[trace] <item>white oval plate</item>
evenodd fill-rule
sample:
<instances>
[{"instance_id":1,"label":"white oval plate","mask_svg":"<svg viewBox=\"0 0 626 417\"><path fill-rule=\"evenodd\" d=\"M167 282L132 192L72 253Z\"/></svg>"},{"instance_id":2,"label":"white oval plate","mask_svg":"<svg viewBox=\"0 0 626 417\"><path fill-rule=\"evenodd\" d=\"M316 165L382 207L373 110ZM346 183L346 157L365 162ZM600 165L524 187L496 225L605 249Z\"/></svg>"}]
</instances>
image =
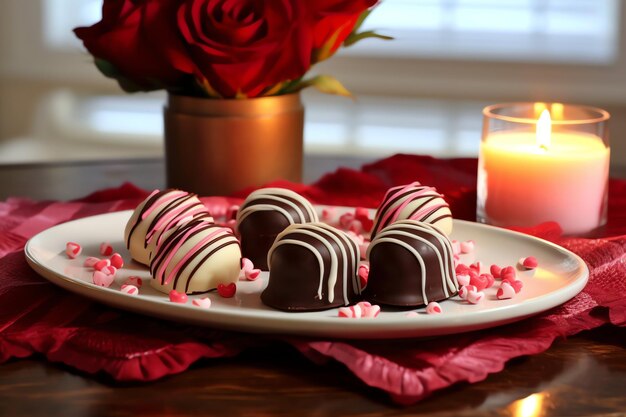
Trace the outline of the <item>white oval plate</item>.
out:
<instances>
[{"instance_id":1,"label":"white oval plate","mask_svg":"<svg viewBox=\"0 0 626 417\"><path fill-rule=\"evenodd\" d=\"M170 302L168 296L153 289L145 281L139 296L130 296L119 291L121 283L133 274L146 280L151 279L147 268L132 261L123 241L123 229L132 211L124 211L89 217L61 224L46 230L31 238L25 247L26 260L35 271L50 281L70 291L119 308L175 321L216 327L230 330L269 334L274 333L361 339L419 337L451 334L496 326L516 321L544 311L568 301L583 289L588 279L588 269L581 258L562 247L534 237L477 223L455 220L452 238L460 241L473 240L477 243L474 254L461 255L464 264L479 260L488 268L490 264L515 265L520 257L535 256L541 266L534 271L517 272L525 288L511 300L496 300L496 286L486 290L486 299L478 305L471 305L455 297L440 303L444 314L428 315L420 308L417 317L406 317L407 311L384 311L375 319L350 319L337 317L337 309L319 312L291 313L274 310L262 304L259 295L267 283L268 273L264 272L255 282L239 281L235 298L223 299L213 292L207 295L212 299L211 309L202 309L191 304L191 299L184 305ZM92 271L82 265L87 256L99 256L99 247L102 242L109 242L124 257L126 264L117 274L115 283L109 288L98 287L91 282ZM77 242L83 246L82 254L76 259L68 259L64 252L67 241Z\"/></svg>"}]
</instances>

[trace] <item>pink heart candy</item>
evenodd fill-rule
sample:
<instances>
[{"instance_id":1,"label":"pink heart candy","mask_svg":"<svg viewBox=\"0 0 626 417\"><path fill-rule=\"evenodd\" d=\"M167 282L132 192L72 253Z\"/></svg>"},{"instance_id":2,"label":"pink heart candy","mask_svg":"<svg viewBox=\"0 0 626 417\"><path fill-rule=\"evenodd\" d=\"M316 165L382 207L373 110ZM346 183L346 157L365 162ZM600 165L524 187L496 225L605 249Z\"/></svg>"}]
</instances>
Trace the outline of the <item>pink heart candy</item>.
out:
<instances>
[{"instance_id":1,"label":"pink heart candy","mask_svg":"<svg viewBox=\"0 0 626 417\"><path fill-rule=\"evenodd\" d=\"M360 220L354 219L350 224L348 228L349 231L358 235L362 233L364 230L362 223Z\"/></svg>"},{"instance_id":2,"label":"pink heart candy","mask_svg":"<svg viewBox=\"0 0 626 417\"><path fill-rule=\"evenodd\" d=\"M107 242L102 242L99 249L101 255L105 256L109 256L113 254L113 249L111 245Z\"/></svg>"},{"instance_id":3,"label":"pink heart candy","mask_svg":"<svg viewBox=\"0 0 626 417\"><path fill-rule=\"evenodd\" d=\"M455 272L458 274L469 274L470 269L466 264L460 263L458 264L457 264L455 268Z\"/></svg>"},{"instance_id":4,"label":"pink heart candy","mask_svg":"<svg viewBox=\"0 0 626 417\"><path fill-rule=\"evenodd\" d=\"M494 264L490 266L490 272L494 278L501 278L501 274L502 268L497 265Z\"/></svg>"},{"instance_id":5,"label":"pink heart candy","mask_svg":"<svg viewBox=\"0 0 626 417\"><path fill-rule=\"evenodd\" d=\"M118 269L122 268L124 264L124 261L122 257L119 253L115 253L111 255L110 259L111 265Z\"/></svg>"},{"instance_id":6,"label":"pink heart candy","mask_svg":"<svg viewBox=\"0 0 626 417\"><path fill-rule=\"evenodd\" d=\"M474 272L480 273L481 270L483 265L482 266L482 262L478 261L475 262L469 266L470 269L476 271Z\"/></svg>"},{"instance_id":7,"label":"pink heart candy","mask_svg":"<svg viewBox=\"0 0 626 417\"><path fill-rule=\"evenodd\" d=\"M459 289L459 293L458 293L461 299L467 299L468 293L472 291L477 292L477 288L475 286L471 285L464 285Z\"/></svg>"},{"instance_id":8,"label":"pink heart candy","mask_svg":"<svg viewBox=\"0 0 626 417\"><path fill-rule=\"evenodd\" d=\"M463 254L467 254L473 252L475 248L475 244L473 240L469 240L460 243L460 252Z\"/></svg>"},{"instance_id":9,"label":"pink heart candy","mask_svg":"<svg viewBox=\"0 0 626 417\"><path fill-rule=\"evenodd\" d=\"M340 307L338 310L338 317L345 318L352 318L353 316L353 310L349 307Z\"/></svg>"},{"instance_id":10,"label":"pink heart candy","mask_svg":"<svg viewBox=\"0 0 626 417\"><path fill-rule=\"evenodd\" d=\"M513 298L516 294L516 292L512 285L509 284L509 282L503 282L498 290L497 289L496 297L500 300Z\"/></svg>"},{"instance_id":11,"label":"pink heart candy","mask_svg":"<svg viewBox=\"0 0 626 417\"><path fill-rule=\"evenodd\" d=\"M362 317L367 318L374 318L378 316L381 310L379 305L373 305L368 307L364 310Z\"/></svg>"},{"instance_id":12,"label":"pink heart candy","mask_svg":"<svg viewBox=\"0 0 626 417\"><path fill-rule=\"evenodd\" d=\"M500 275L501 279L507 279L514 280L516 276L516 272L514 268L511 266L507 266L503 268L502 269Z\"/></svg>"},{"instance_id":13,"label":"pink heart candy","mask_svg":"<svg viewBox=\"0 0 626 417\"><path fill-rule=\"evenodd\" d=\"M516 293L518 293L522 290L523 286L523 282L520 280L515 280L511 282L510 283L510 284L514 289Z\"/></svg>"},{"instance_id":14,"label":"pink heart candy","mask_svg":"<svg viewBox=\"0 0 626 417\"><path fill-rule=\"evenodd\" d=\"M437 302L429 302L426 308L426 313L429 314L441 314L442 312L442 310L440 306Z\"/></svg>"},{"instance_id":15,"label":"pink heart candy","mask_svg":"<svg viewBox=\"0 0 626 417\"><path fill-rule=\"evenodd\" d=\"M95 257L87 257L84 262L83 265L86 267L94 267L95 264L100 261L100 259Z\"/></svg>"},{"instance_id":16,"label":"pink heart candy","mask_svg":"<svg viewBox=\"0 0 626 417\"><path fill-rule=\"evenodd\" d=\"M370 218L369 211L367 208L361 207L356 207L354 213L354 214L356 218L361 218L368 219Z\"/></svg>"},{"instance_id":17,"label":"pink heart candy","mask_svg":"<svg viewBox=\"0 0 626 417\"><path fill-rule=\"evenodd\" d=\"M197 298L192 300L192 304L195 306L205 309L207 309L211 307L211 299L207 297L203 298Z\"/></svg>"},{"instance_id":18,"label":"pink heart candy","mask_svg":"<svg viewBox=\"0 0 626 417\"><path fill-rule=\"evenodd\" d=\"M99 271L94 271L93 275L92 276L92 280L95 285L108 288L113 283L114 279L114 275L103 273L105 272Z\"/></svg>"},{"instance_id":19,"label":"pink heart candy","mask_svg":"<svg viewBox=\"0 0 626 417\"><path fill-rule=\"evenodd\" d=\"M489 288L493 286L495 282L493 275L486 273L484 274L480 274L486 279L487 283L486 288Z\"/></svg>"},{"instance_id":20,"label":"pink heart candy","mask_svg":"<svg viewBox=\"0 0 626 417\"><path fill-rule=\"evenodd\" d=\"M249 281L253 281L257 279L260 275L261 271L260 269L251 269L253 270L245 271L244 274L245 274L245 278Z\"/></svg>"},{"instance_id":21,"label":"pink heart candy","mask_svg":"<svg viewBox=\"0 0 626 417\"><path fill-rule=\"evenodd\" d=\"M486 288L487 288L489 281L488 277L483 274L484 275L481 275L471 276L470 280L470 284L476 287L477 291L481 291Z\"/></svg>"},{"instance_id":22,"label":"pink heart candy","mask_svg":"<svg viewBox=\"0 0 626 417\"><path fill-rule=\"evenodd\" d=\"M536 258L532 256L528 257L519 259L519 264L522 268L527 269L534 269L538 266L538 262Z\"/></svg>"},{"instance_id":23,"label":"pink heart candy","mask_svg":"<svg viewBox=\"0 0 626 417\"><path fill-rule=\"evenodd\" d=\"M468 274L458 274L455 276L460 287L465 286L470 284L470 275Z\"/></svg>"},{"instance_id":24,"label":"pink heart candy","mask_svg":"<svg viewBox=\"0 0 626 417\"><path fill-rule=\"evenodd\" d=\"M246 258L241 258L241 270L244 271L249 271L253 269L254 269L254 265L252 261L250 259Z\"/></svg>"},{"instance_id":25,"label":"pink heart candy","mask_svg":"<svg viewBox=\"0 0 626 417\"><path fill-rule=\"evenodd\" d=\"M121 287L121 292L122 292L129 295L135 296L139 294L139 290L136 286L132 285L123 284Z\"/></svg>"},{"instance_id":26,"label":"pink heart candy","mask_svg":"<svg viewBox=\"0 0 626 417\"><path fill-rule=\"evenodd\" d=\"M330 207L328 208L324 208L322 211L321 216L321 220L328 222L332 219L335 213L335 209Z\"/></svg>"},{"instance_id":27,"label":"pink heart candy","mask_svg":"<svg viewBox=\"0 0 626 417\"><path fill-rule=\"evenodd\" d=\"M338 317L347 318L353 318L357 319L362 318L374 318L378 316L380 312L380 307L377 305L373 305L368 302L364 301L356 304L352 306L346 307L342 307L338 309Z\"/></svg>"},{"instance_id":28,"label":"pink heart candy","mask_svg":"<svg viewBox=\"0 0 626 417\"><path fill-rule=\"evenodd\" d=\"M339 222L340 226L344 229L349 229L352 223L355 219L354 214L352 213L346 213L341 216L340 215Z\"/></svg>"},{"instance_id":29,"label":"pink heart candy","mask_svg":"<svg viewBox=\"0 0 626 417\"><path fill-rule=\"evenodd\" d=\"M99 271L108 275L115 276L117 270L118 269L111 265L107 266L106 266Z\"/></svg>"},{"instance_id":30,"label":"pink heart candy","mask_svg":"<svg viewBox=\"0 0 626 417\"><path fill-rule=\"evenodd\" d=\"M188 298L187 294L179 292L175 290L171 290L169 293L169 298L171 302L184 304L186 303Z\"/></svg>"},{"instance_id":31,"label":"pink heart candy","mask_svg":"<svg viewBox=\"0 0 626 417\"><path fill-rule=\"evenodd\" d=\"M369 275L369 265L365 264L360 264L358 270L358 275L361 287L361 288L365 288L367 284Z\"/></svg>"},{"instance_id":32,"label":"pink heart candy","mask_svg":"<svg viewBox=\"0 0 626 417\"><path fill-rule=\"evenodd\" d=\"M236 284L234 283L230 283L226 285L220 283L217 287L217 291L220 296L224 298L231 298L235 295L236 291Z\"/></svg>"},{"instance_id":33,"label":"pink heart candy","mask_svg":"<svg viewBox=\"0 0 626 417\"><path fill-rule=\"evenodd\" d=\"M71 259L75 259L82 251L82 247L78 244L74 242L67 242L66 245L66 249L65 251L67 256Z\"/></svg>"},{"instance_id":34,"label":"pink heart candy","mask_svg":"<svg viewBox=\"0 0 626 417\"><path fill-rule=\"evenodd\" d=\"M94 269L98 271L101 271L102 269L111 265L111 263L109 259L104 259L100 260L93 265Z\"/></svg>"},{"instance_id":35,"label":"pink heart candy","mask_svg":"<svg viewBox=\"0 0 626 417\"><path fill-rule=\"evenodd\" d=\"M484 293L481 291L470 291L467 296L467 301L472 304L477 304L481 302L484 298Z\"/></svg>"}]
</instances>

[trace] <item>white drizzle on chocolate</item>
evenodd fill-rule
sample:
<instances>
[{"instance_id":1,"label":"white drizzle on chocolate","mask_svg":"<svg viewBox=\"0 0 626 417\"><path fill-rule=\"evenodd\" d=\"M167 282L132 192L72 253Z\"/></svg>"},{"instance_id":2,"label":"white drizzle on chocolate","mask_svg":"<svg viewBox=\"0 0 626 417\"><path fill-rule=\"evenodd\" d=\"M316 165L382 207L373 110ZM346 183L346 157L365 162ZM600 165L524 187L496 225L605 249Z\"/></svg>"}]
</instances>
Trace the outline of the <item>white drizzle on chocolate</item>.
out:
<instances>
[{"instance_id":1,"label":"white drizzle on chocolate","mask_svg":"<svg viewBox=\"0 0 626 417\"><path fill-rule=\"evenodd\" d=\"M452 230L452 215L450 211L449 206L440 194L432 187L422 186L418 181L411 184L390 188L385 195L382 202L377 211L372 232L372 240L383 229L398 220L409 219L436 225L448 236Z\"/></svg>"},{"instance_id":2,"label":"white drizzle on chocolate","mask_svg":"<svg viewBox=\"0 0 626 417\"><path fill-rule=\"evenodd\" d=\"M343 268L341 275L343 286L343 301L345 306L350 303L348 291L348 285L352 285L353 292L360 295L361 291L360 281L357 274L360 255L359 249L355 242L343 232L323 223L307 223L305 224L295 224L291 225L278 235L268 254L268 263L270 267L270 281L271 279L271 261L273 253L280 247L284 245L295 245L303 247L312 253L318 261L319 267L319 283L317 295L317 299L322 300L323 285L325 280L327 285L327 300L330 304L334 301L335 289L339 275L339 255L341 256ZM329 258L325 259L322 253L313 245L300 239L294 238L298 234L312 237L322 245L329 252ZM333 242L339 249L339 253L334 249Z\"/></svg>"},{"instance_id":3,"label":"white drizzle on chocolate","mask_svg":"<svg viewBox=\"0 0 626 417\"><path fill-rule=\"evenodd\" d=\"M317 213L309 201L297 193L287 189L277 188L265 188L253 192L247 197L237 214L237 224L239 224L252 214L259 211L276 211L282 214L288 220L290 224L310 222L317 222L318 218ZM295 218L289 210L289 208L293 209L296 213L298 218ZM258 200L269 200L272 202L258 203Z\"/></svg>"},{"instance_id":4,"label":"white drizzle on chocolate","mask_svg":"<svg viewBox=\"0 0 626 417\"><path fill-rule=\"evenodd\" d=\"M401 246L405 249L414 257L420 268L421 276L421 288L423 303L428 305L429 299L426 289L426 283L429 278L426 265L422 255L415 247L419 245L425 245L429 248L436 254L441 278L442 279L441 286L446 297L449 297L458 291L458 285L453 265L453 249L450 241L444 233L434 225L408 219L398 221L383 229L372 241L367 250L367 258L369 259L372 252L379 244L392 244ZM441 245L438 247L424 237L427 235L433 236ZM398 238L403 237L412 239L414 243L410 244ZM410 232L406 232L407 228Z\"/></svg>"}]
</instances>

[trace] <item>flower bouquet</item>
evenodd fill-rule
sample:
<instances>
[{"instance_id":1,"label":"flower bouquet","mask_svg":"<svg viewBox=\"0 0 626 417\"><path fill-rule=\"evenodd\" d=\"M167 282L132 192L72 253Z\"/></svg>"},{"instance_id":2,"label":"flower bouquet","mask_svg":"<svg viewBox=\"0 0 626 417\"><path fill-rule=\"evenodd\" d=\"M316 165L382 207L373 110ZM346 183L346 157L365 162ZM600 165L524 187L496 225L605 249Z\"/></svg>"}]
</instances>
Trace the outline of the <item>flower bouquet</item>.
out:
<instances>
[{"instance_id":1,"label":"flower bouquet","mask_svg":"<svg viewBox=\"0 0 626 417\"><path fill-rule=\"evenodd\" d=\"M368 37L388 38L371 31L359 32L362 23L378 0L104 0L101 21L92 26L77 28L75 32L95 59L96 66L106 76L116 79L124 90L128 92L164 89L177 94L216 98L250 98L294 93L308 86L314 86L325 92L347 95L348 91L333 77L322 75L305 79L305 75L313 65L332 56L341 45L348 46Z\"/></svg>"},{"instance_id":2,"label":"flower bouquet","mask_svg":"<svg viewBox=\"0 0 626 417\"><path fill-rule=\"evenodd\" d=\"M227 194L249 186L258 186L278 178L301 181L304 115L299 93L303 88L314 86L324 92L350 96L349 92L339 81L327 75L305 76L313 65L329 58L342 46L347 46L369 37L387 38L372 31L360 31L361 25L378 0L104 0L101 21L89 27L76 28L75 32L95 59L96 66L105 75L115 79L126 92L166 89L169 95L164 114L167 185L206 195Z\"/></svg>"}]
</instances>

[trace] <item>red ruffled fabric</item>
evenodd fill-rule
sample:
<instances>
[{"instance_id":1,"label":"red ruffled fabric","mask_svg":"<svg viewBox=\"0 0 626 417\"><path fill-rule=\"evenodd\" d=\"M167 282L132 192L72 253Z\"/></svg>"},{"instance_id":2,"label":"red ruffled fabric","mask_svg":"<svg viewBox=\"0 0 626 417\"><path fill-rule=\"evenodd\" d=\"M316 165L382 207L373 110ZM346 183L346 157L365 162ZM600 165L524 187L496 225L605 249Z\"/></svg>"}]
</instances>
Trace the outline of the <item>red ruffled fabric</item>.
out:
<instances>
[{"instance_id":1,"label":"red ruffled fabric","mask_svg":"<svg viewBox=\"0 0 626 417\"><path fill-rule=\"evenodd\" d=\"M475 382L501 370L509 359L546 351L555 339L607 324L626 326L626 180L611 180L609 192L609 221L606 227L595 233L596 239L563 238L558 224L548 223L522 231L556 242L581 256L587 263L591 272L589 283L577 297L559 307L511 326L425 340L379 341L317 340L295 337L262 337L190 326L172 326L167 322L114 309L62 290L40 277L29 268L24 259L23 246L28 238L52 225L72 219L103 213L134 208L148 193L129 184L97 192L77 201L65 202L38 202L22 199L10 199L0 204L0 362L41 352L49 361L61 362L89 373L104 372L119 380L149 381L184 371L198 359L234 356L246 349L269 343L289 343L314 362L338 360L366 384L387 391L396 402L406 404L418 401L438 390L462 381ZM282 183L272 184L290 188L321 204L376 207L388 187L416 180L437 187L451 204L455 217L470 220L474 218L476 191L475 187L477 163L475 159L440 160L429 157L398 155L363 167L361 171L342 169L325 176L313 185ZM248 189L233 198L211 197L204 200L214 211L223 210L247 194Z\"/></svg>"}]
</instances>

